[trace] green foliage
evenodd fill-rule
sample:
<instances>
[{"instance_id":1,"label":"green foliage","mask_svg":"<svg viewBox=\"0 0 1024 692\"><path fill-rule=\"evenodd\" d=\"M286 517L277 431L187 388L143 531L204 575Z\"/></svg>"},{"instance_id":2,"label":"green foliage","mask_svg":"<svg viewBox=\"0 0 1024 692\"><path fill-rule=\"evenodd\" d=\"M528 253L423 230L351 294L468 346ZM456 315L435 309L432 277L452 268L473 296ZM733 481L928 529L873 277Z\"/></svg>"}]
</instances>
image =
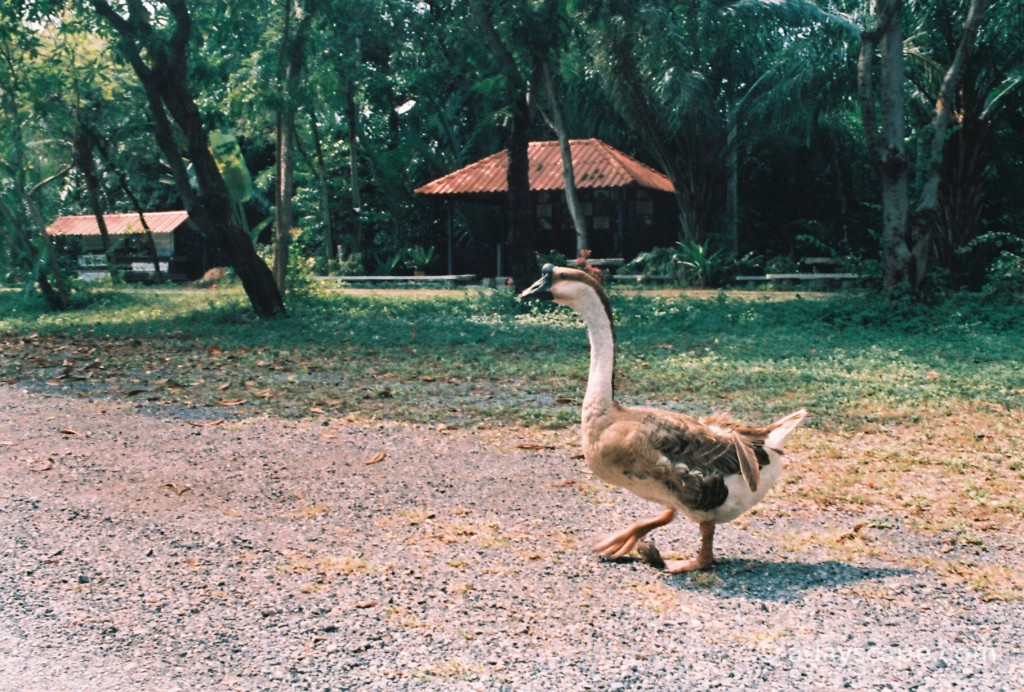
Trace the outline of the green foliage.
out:
<instances>
[{"instance_id":1,"label":"green foliage","mask_svg":"<svg viewBox=\"0 0 1024 692\"><path fill-rule=\"evenodd\" d=\"M537 265L538 269L549 263L558 266L572 266L576 263L571 259L562 253L553 250L549 252L543 252L537 253Z\"/></svg>"},{"instance_id":2,"label":"green foliage","mask_svg":"<svg viewBox=\"0 0 1024 692\"><path fill-rule=\"evenodd\" d=\"M621 268L620 272L624 274L641 274L651 276L667 276L674 279L677 275L677 252L670 247L655 247L648 251L639 253L635 258Z\"/></svg>"},{"instance_id":3,"label":"green foliage","mask_svg":"<svg viewBox=\"0 0 1024 692\"><path fill-rule=\"evenodd\" d=\"M718 286L728 280L728 274L735 265L733 258L725 250L710 251L708 243L702 243L681 241L676 244L676 258L684 270L684 279L688 285L699 287Z\"/></svg>"},{"instance_id":4,"label":"green foliage","mask_svg":"<svg viewBox=\"0 0 1024 692\"><path fill-rule=\"evenodd\" d=\"M372 255L374 273L380 275L394 275L398 267L402 264L405 254L403 251L397 252L374 251Z\"/></svg>"},{"instance_id":5,"label":"green foliage","mask_svg":"<svg viewBox=\"0 0 1024 692\"><path fill-rule=\"evenodd\" d=\"M363 275L367 272L363 262L363 257L362 253L355 252L348 255L338 263L337 270L337 274L345 276L359 275Z\"/></svg>"},{"instance_id":6,"label":"green foliage","mask_svg":"<svg viewBox=\"0 0 1024 692\"><path fill-rule=\"evenodd\" d=\"M982 292L985 296L1020 302L1024 297L1024 256L1003 250L990 266L987 280Z\"/></svg>"},{"instance_id":7,"label":"green foliage","mask_svg":"<svg viewBox=\"0 0 1024 692\"><path fill-rule=\"evenodd\" d=\"M587 2L490 3L495 25L523 75L535 75L540 64L552 67L572 137L598 137L674 175L685 236L698 242L681 252L693 283L722 284L727 259L706 247L721 226L725 181L735 162L741 196L740 252L755 252L730 268L744 273L764 270L764 257L799 257L805 248L835 256L874 257L879 245L871 230L879 221L877 176L869 163L855 100L857 33L868 25L865 6L826 10L807 2L692 2L665 4ZM472 21L468 3L411 3L398 0L319 1L296 99L303 103L296 126L296 247L321 273L330 269L335 247L342 245L346 273L393 272L397 255L409 247L440 247L448 231L445 203L411 193L414 187L506 147L509 116L505 84ZM0 17L3 56L0 65L0 194L8 196L15 178L28 189L67 164L66 144L81 125L95 131L103 200L112 212L132 209L126 186L147 210L181 207L152 136L143 92L90 3L29 2ZM945 267L953 284L980 289L1002 248L977 246L969 253L955 252L972 237L991 228L1020 229L1023 217L1015 196L1021 187L1021 14L1005 2L992 4L956 106L963 122L951 135L947 153L963 152L948 165L947 202L962 202L960 221L942 219L942 224L967 236L937 235L938 266ZM256 197L274 198L275 116L286 96L279 78L284 11L276 6L254 23L249 4L229 0L188 5L195 26L188 56L189 74L206 128L233 130L255 181ZM911 16L906 65L917 97L934 90L962 22L965 3L925 5ZM503 239L498 208L483 210L455 208L455 261L478 264ZM89 212L81 181L71 178L36 191L46 222L58 214ZM31 273L11 222L0 217L0 276L22 277ZM926 109L908 109L911 165L928 130ZM653 255L639 258L624 270L675 276L674 260ZM530 134L534 140L551 137L538 118ZM158 25L174 25L158 2Z\"/></svg>"},{"instance_id":8,"label":"green foliage","mask_svg":"<svg viewBox=\"0 0 1024 692\"><path fill-rule=\"evenodd\" d=\"M761 254L756 251L749 251L735 260L734 269L737 274L757 274L764 273L764 268L767 262L766 258Z\"/></svg>"},{"instance_id":9,"label":"green foliage","mask_svg":"<svg viewBox=\"0 0 1024 692\"><path fill-rule=\"evenodd\" d=\"M433 260L435 255L435 247L431 246L427 248L419 245L407 248L405 264L410 268L426 271Z\"/></svg>"}]
</instances>

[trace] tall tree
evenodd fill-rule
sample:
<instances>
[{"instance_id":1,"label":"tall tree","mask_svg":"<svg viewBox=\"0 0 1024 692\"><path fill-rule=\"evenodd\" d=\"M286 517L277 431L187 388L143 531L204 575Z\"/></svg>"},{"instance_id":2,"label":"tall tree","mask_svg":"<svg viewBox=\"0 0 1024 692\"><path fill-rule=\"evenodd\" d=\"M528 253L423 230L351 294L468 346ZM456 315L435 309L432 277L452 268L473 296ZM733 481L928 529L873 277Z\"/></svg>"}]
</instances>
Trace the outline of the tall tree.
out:
<instances>
[{"instance_id":1,"label":"tall tree","mask_svg":"<svg viewBox=\"0 0 1024 692\"><path fill-rule=\"evenodd\" d=\"M734 154L745 132L737 128L738 104L759 76L760 62L767 59L767 41L781 39L769 32L756 32L729 22L718 12L720 3L709 0L683 0L673 3L623 3L612 0L589 0L583 3L590 51L603 88L624 126L632 132L635 145L653 157L675 186L682 240L703 243L717 235L736 161Z\"/></svg>"},{"instance_id":2,"label":"tall tree","mask_svg":"<svg viewBox=\"0 0 1024 692\"><path fill-rule=\"evenodd\" d=\"M568 128L555 81L552 66L545 61L540 67L543 89L547 102L547 109L542 109L545 119L559 142L563 173L564 196L575 230L577 255L581 258L590 246L585 217L575 182L575 173Z\"/></svg>"},{"instance_id":3,"label":"tall tree","mask_svg":"<svg viewBox=\"0 0 1024 692\"><path fill-rule=\"evenodd\" d=\"M957 47L943 76L934 102L929 139L926 143L917 203L911 212L911 166L905 146L906 132L905 98L906 82L904 63L903 0L874 0L872 7L873 25L863 33L858 72L858 93L865 133L872 158L880 173L882 185L882 241L883 287L889 294L905 288L914 293L920 292L925 281L939 210L939 188L942 176L942 160L957 91L968 63L979 26L990 0L971 0ZM876 92L874 79L876 59L879 64L879 84Z\"/></svg>"},{"instance_id":4,"label":"tall tree","mask_svg":"<svg viewBox=\"0 0 1024 692\"><path fill-rule=\"evenodd\" d=\"M1013 205L1000 204L997 199L1004 190L1018 189L1024 181L1024 172L1012 159L1014 148L1021 138L1009 125L1024 100L1024 11L1016 0L993 0L986 12L986 20L979 28L974 46L952 105L953 117L943 156L943 168L939 191L939 205L934 243L936 261L959 282L977 285L983 278L986 254L966 253L965 248L989 229L1007 230L1015 225L1005 210ZM949 1L929 7L926 18L931 30L916 33L915 40L926 44L920 47L947 64L959 46L963 19L958 2ZM913 80L916 88L935 103L934 89L921 80Z\"/></svg>"},{"instance_id":5,"label":"tall tree","mask_svg":"<svg viewBox=\"0 0 1024 692\"><path fill-rule=\"evenodd\" d=\"M285 0L283 9L284 15L284 29L281 42L278 71L278 108L276 128L277 136L277 179L276 236L273 272L278 290L284 295L286 284L290 235L294 225L293 203L295 155L295 132L298 92L311 23L318 6L316 1L307 0L305 7L295 0ZM293 14L297 23L293 34L292 27Z\"/></svg>"},{"instance_id":6,"label":"tall tree","mask_svg":"<svg viewBox=\"0 0 1024 692\"><path fill-rule=\"evenodd\" d=\"M166 0L161 4L168 12L155 20L151 10L159 10L161 5L147 4L139 0L126 0L122 15L106 0L91 0L96 12L108 22L118 35L121 50L141 82L147 96L153 121L155 138L171 169L177 190L190 217L203 233L224 251L243 286L255 312L261 316L275 316L284 312L283 298L268 267L257 254L250 238L234 217L230 196L209 147L208 132L200 115L189 79L189 41L192 29L192 18L184 0ZM175 135L175 125L185 140L185 154L192 163L198 190L193 190Z\"/></svg>"},{"instance_id":7,"label":"tall tree","mask_svg":"<svg viewBox=\"0 0 1024 692\"><path fill-rule=\"evenodd\" d=\"M561 81L561 69L564 53L568 51L571 38L568 28L569 17L560 0L546 0L536 7L530 32L531 52L535 63L534 72L535 89L543 94L543 98L537 100L540 112L559 142L563 173L564 198L575 230L577 255L581 257L590 246L586 220L575 183L575 172L570 143L570 136L561 96L564 86Z\"/></svg>"},{"instance_id":8,"label":"tall tree","mask_svg":"<svg viewBox=\"0 0 1024 692\"><path fill-rule=\"evenodd\" d=\"M517 287L524 287L532 281L536 272L534 258L536 233L533 221L529 183L529 165L528 154L530 119L527 81L509 48L498 33L491 15L482 0L471 0L473 18L505 81L509 104L511 124L508 145L508 257L513 281Z\"/></svg>"},{"instance_id":9,"label":"tall tree","mask_svg":"<svg viewBox=\"0 0 1024 692\"><path fill-rule=\"evenodd\" d=\"M29 270L51 310L65 310L71 305L71 292L66 276L59 264L52 240L45 231L46 226L40 196L71 172L70 153L57 136L52 137L59 144L51 155L51 132L45 119L30 100L32 93L60 93L59 76L44 69L45 59L38 54L39 38L25 26L19 13L3 12L0 16L0 129L5 134L0 141L0 224L16 262Z\"/></svg>"}]
</instances>

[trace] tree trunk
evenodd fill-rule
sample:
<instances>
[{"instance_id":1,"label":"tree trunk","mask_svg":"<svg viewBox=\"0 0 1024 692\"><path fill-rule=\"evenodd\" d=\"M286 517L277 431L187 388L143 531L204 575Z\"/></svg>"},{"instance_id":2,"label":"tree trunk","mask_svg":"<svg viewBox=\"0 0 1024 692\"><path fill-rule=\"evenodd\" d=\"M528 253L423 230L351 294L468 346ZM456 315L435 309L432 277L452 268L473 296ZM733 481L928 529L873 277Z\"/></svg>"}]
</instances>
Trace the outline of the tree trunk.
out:
<instances>
[{"instance_id":1,"label":"tree trunk","mask_svg":"<svg viewBox=\"0 0 1024 692\"><path fill-rule=\"evenodd\" d=\"M119 187L132 204L132 208L138 216L146 238L146 247L153 265L155 280L158 282L162 281L162 272L159 265L159 257L154 237L144 215L144 211L139 200L127 183L126 177L111 158L106 148L93 131L92 135L98 152L106 164L117 177Z\"/></svg>"},{"instance_id":2,"label":"tree trunk","mask_svg":"<svg viewBox=\"0 0 1024 692\"><path fill-rule=\"evenodd\" d=\"M321 213L321 220L323 228L325 248L325 259L328 263L337 258L331 213L331 206L330 185L323 150L322 140L315 114L311 109L310 114L310 123L314 142L315 154L315 169L319 186Z\"/></svg>"},{"instance_id":3,"label":"tree trunk","mask_svg":"<svg viewBox=\"0 0 1024 692\"><path fill-rule=\"evenodd\" d=\"M293 62L291 58L291 0L283 0L284 24L278 67L278 111L276 115L276 185L275 236L272 271L277 288L284 295L286 291L286 280L290 233L293 226L292 201L294 160L292 137L294 129L294 108L290 101L292 84L291 73Z\"/></svg>"},{"instance_id":4,"label":"tree trunk","mask_svg":"<svg viewBox=\"0 0 1024 692\"><path fill-rule=\"evenodd\" d=\"M114 274L114 259L112 254L109 233L105 222L104 213L100 197L100 187L94 159L92 154L93 148L92 137L89 130L82 122L77 124L73 148L75 165L83 177L91 210L96 219L107 264L108 270L113 278Z\"/></svg>"},{"instance_id":5,"label":"tree trunk","mask_svg":"<svg viewBox=\"0 0 1024 692\"><path fill-rule=\"evenodd\" d=\"M953 60L943 79L935 106L921 192L912 216L910 212L909 171L904 144L905 135L904 104L905 79L903 71L902 0L875 0L873 10L877 20L875 26L863 33L858 72L858 94L865 131L872 160L880 173L882 185L882 247L883 289L891 295L903 287L919 295L925 279L938 212L938 191L942 176L942 158L956 90L959 86L981 17L990 0L972 0L962 36ZM881 119L876 111L873 87L873 69L876 47L881 57L880 99Z\"/></svg>"},{"instance_id":6,"label":"tree trunk","mask_svg":"<svg viewBox=\"0 0 1024 692\"><path fill-rule=\"evenodd\" d=\"M929 154L927 159L924 180L917 205L910 219L908 241L916 266L920 272L916 287L920 287L932 248L932 239L938 225L939 211L939 193L943 170L943 157L947 142L947 135L952 118L955 101L977 35L979 23L991 0L971 0L961 37L952 61L944 76L934 109Z\"/></svg>"},{"instance_id":7,"label":"tree trunk","mask_svg":"<svg viewBox=\"0 0 1024 692\"><path fill-rule=\"evenodd\" d=\"M556 92L553 76L549 65L545 63L542 68L545 91L550 109L549 127L554 131L559 142L562 162L565 200L575 229L577 256L582 257L585 250L590 249L585 217L579 199L575 182L574 167L568 133L559 99Z\"/></svg>"},{"instance_id":8,"label":"tree trunk","mask_svg":"<svg viewBox=\"0 0 1024 692\"><path fill-rule=\"evenodd\" d=\"M305 61L305 48L316 2L311 3L304 11L295 1L294 10L299 23L293 40L291 33L291 5L294 0L285 0L285 19L279 67L280 104L277 116L277 190L276 235L273 272L279 292L285 294L290 238L294 227L293 198L294 190L296 95L299 89L301 72Z\"/></svg>"},{"instance_id":9,"label":"tree trunk","mask_svg":"<svg viewBox=\"0 0 1024 692\"><path fill-rule=\"evenodd\" d=\"M484 41L506 79L512 114L512 122L508 152L508 214L509 224L507 240L509 263L513 281L517 289L523 288L534 281L537 270L534 257L536 236L529 185L529 165L528 154L530 117L526 83L511 53L502 41L495 28L482 0L471 0L471 8L474 21L482 34Z\"/></svg>"},{"instance_id":10,"label":"tree trunk","mask_svg":"<svg viewBox=\"0 0 1024 692\"><path fill-rule=\"evenodd\" d=\"M229 193L208 146L208 136L190 89L187 73L187 47L191 30L191 20L184 0L165 0L174 20L174 30L170 38L160 40L159 33L151 25L148 13L141 2L129 2L129 19L122 18L106 0L92 0L98 14L109 21L121 38L120 45L145 90L153 118L154 135L172 171L177 190L191 219L203 233L224 251L239 278L255 312L261 316L275 316L284 313L284 301L270 270L257 253L249 236L236 220ZM172 118L186 141L186 154L193 165L199 192L192 191L171 123ZM145 37L145 60L140 37Z\"/></svg>"},{"instance_id":11,"label":"tree trunk","mask_svg":"<svg viewBox=\"0 0 1024 692\"><path fill-rule=\"evenodd\" d=\"M32 197L33 193L48 182L58 178L54 176L37 184L29 191L18 185L18 190L41 244L36 260L35 270L38 274L38 283L49 308L54 311L66 310L71 306L70 289L65 274L59 266L56 252L52 238L46 232L46 224L38 207Z\"/></svg>"},{"instance_id":12,"label":"tree trunk","mask_svg":"<svg viewBox=\"0 0 1024 692\"><path fill-rule=\"evenodd\" d=\"M535 258L536 231L533 218L532 203L529 186L528 133L530 123L528 102L525 93L513 101L513 115L509 146L508 195L509 211L508 257L513 282L517 290L523 289L536 279L537 268Z\"/></svg>"},{"instance_id":13,"label":"tree trunk","mask_svg":"<svg viewBox=\"0 0 1024 692\"><path fill-rule=\"evenodd\" d=\"M63 178L74 167L70 165L28 188L25 180L27 167L18 106L12 91L8 98L1 99L10 119L16 122L11 138L13 162L9 163L0 158L0 164L7 170L17 196L16 204L21 206L20 213L9 205L3 194L0 194L0 212L25 253L24 261L39 287L50 310L61 311L68 309L71 304L70 288L65 275L57 260L53 240L46 232L46 225L33 197L35 193L50 183Z\"/></svg>"},{"instance_id":14,"label":"tree trunk","mask_svg":"<svg viewBox=\"0 0 1024 692\"><path fill-rule=\"evenodd\" d=\"M738 156L736 143L738 124L733 120L728 133L726 159L727 177L725 201L725 209L726 243L728 250L734 257L738 256L739 250L739 214L738 173Z\"/></svg>"},{"instance_id":15,"label":"tree trunk","mask_svg":"<svg viewBox=\"0 0 1024 692\"><path fill-rule=\"evenodd\" d=\"M346 83L346 118L348 126L348 132L350 187L351 208L353 213L353 234L355 251L360 252L364 251L364 244L362 218L361 184L359 175L358 162L359 143L358 136L359 114L357 96L357 85L355 79L349 79ZM356 38L355 45L357 65L361 59L361 44L360 39Z\"/></svg>"}]
</instances>

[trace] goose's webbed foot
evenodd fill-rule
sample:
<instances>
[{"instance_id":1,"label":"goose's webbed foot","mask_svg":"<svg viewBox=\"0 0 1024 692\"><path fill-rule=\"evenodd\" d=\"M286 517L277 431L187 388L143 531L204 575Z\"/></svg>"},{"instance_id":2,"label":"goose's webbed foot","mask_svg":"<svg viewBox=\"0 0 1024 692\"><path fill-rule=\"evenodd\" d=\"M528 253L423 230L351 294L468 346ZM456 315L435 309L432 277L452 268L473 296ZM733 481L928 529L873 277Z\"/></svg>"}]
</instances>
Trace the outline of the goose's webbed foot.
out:
<instances>
[{"instance_id":1,"label":"goose's webbed foot","mask_svg":"<svg viewBox=\"0 0 1024 692\"><path fill-rule=\"evenodd\" d=\"M678 560L666 561L665 570L670 574L676 574L706 569L712 566L715 562L713 551L713 541L715 526L714 522L701 522L700 526L701 536L701 546L697 556L688 560Z\"/></svg>"},{"instance_id":2,"label":"goose's webbed foot","mask_svg":"<svg viewBox=\"0 0 1024 692\"><path fill-rule=\"evenodd\" d=\"M625 555L636 546L637 542L654 529L669 523L674 519L675 511L669 508L662 514L650 519L637 522L623 530L605 535L595 540L592 546L594 552L608 559L616 559Z\"/></svg>"}]
</instances>

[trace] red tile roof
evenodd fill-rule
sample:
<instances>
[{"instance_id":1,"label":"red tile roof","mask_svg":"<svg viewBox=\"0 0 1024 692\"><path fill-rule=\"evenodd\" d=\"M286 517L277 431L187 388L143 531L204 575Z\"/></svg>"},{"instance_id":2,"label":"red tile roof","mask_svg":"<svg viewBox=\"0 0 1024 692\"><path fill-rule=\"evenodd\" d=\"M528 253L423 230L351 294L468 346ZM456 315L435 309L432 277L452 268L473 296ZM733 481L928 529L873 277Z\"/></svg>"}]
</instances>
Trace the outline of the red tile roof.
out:
<instances>
[{"instance_id":1,"label":"red tile roof","mask_svg":"<svg viewBox=\"0 0 1024 692\"><path fill-rule=\"evenodd\" d=\"M58 217L45 231L51 235L76 236L99 235L100 233L95 215L73 215ZM188 219L187 211L166 211L164 212L144 212L146 223L153 233L161 233L172 232ZM139 216L136 212L126 214L105 214L104 218L109 235L119 235L144 232Z\"/></svg>"},{"instance_id":2,"label":"red tile roof","mask_svg":"<svg viewBox=\"0 0 1024 692\"><path fill-rule=\"evenodd\" d=\"M666 176L597 139L570 140L577 188L602 188L641 187L667 192L674 192L673 184ZM508 157L507 150L503 150L415 189L416 194L433 195L465 195L503 193L507 191L507 179ZM556 140L529 143L530 187L531 191L564 190L560 147Z\"/></svg>"}]
</instances>

